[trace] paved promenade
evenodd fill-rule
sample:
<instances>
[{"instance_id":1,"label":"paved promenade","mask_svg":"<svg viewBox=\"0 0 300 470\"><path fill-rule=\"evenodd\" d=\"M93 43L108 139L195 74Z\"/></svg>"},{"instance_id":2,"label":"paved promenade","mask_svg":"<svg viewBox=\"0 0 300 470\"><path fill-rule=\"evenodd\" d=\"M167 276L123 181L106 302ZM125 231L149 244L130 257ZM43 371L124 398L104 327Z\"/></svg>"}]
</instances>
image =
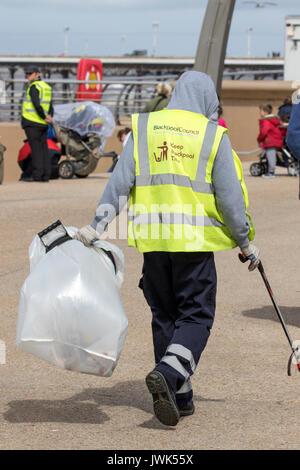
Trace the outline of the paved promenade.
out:
<instances>
[{"instance_id":1,"label":"paved promenade","mask_svg":"<svg viewBox=\"0 0 300 470\"><path fill-rule=\"evenodd\" d=\"M142 265L142 257L123 240L113 241L125 252L126 276L121 292L129 323L128 335L119 364L111 378L102 378L61 370L21 351L15 345L18 303L20 289L29 272L28 247L35 234L59 218L65 224L80 227L92 221L95 208L108 180L107 175L93 174L86 179L58 180L48 183L6 183L0 187L0 260L0 338L6 345L6 364L0 364L0 449L103 449L110 450L155 449L159 450L196 449L300 449L300 373L288 378L286 370L290 349L258 271L251 273L238 260L238 250L216 254L218 289L216 319L209 342L193 378L196 411L193 416L182 419L175 429L166 427L153 418L151 397L146 388L144 378L153 367L153 358L150 322L152 317L141 292L137 287ZM298 198L298 178L287 177L287 172L280 169L274 181L250 177L246 162L245 171L250 200L250 212L255 222L257 234L255 242L260 249L264 267L293 339L300 339L300 202Z\"/></svg>"}]
</instances>

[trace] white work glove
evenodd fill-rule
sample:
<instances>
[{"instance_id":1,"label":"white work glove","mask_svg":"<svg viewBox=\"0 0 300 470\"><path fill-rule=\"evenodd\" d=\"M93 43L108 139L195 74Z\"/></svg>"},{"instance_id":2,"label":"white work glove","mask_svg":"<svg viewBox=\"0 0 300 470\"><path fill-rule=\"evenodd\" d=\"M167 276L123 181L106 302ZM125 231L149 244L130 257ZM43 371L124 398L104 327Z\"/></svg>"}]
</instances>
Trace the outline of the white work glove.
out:
<instances>
[{"instance_id":1,"label":"white work glove","mask_svg":"<svg viewBox=\"0 0 300 470\"><path fill-rule=\"evenodd\" d=\"M242 251L242 252L251 262L248 268L250 270L248 271L253 271L258 265L260 261L259 256L259 249L255 246L253 244L249 244L248 246L240 250Z\"/></svg>"},{"instance_id":2,"label":"white work glove","mask_svg":"<svg viewBox=\"0 0 300 470\"><path fill-rule=\"evenodd\" d=\"M95 241L101 238L101 234L94 229L91 225L87 225L78 230L74 236L72 238L82 242L84 245L88 247L92 245L94 240Z\"/></svg>"}]
</instances>

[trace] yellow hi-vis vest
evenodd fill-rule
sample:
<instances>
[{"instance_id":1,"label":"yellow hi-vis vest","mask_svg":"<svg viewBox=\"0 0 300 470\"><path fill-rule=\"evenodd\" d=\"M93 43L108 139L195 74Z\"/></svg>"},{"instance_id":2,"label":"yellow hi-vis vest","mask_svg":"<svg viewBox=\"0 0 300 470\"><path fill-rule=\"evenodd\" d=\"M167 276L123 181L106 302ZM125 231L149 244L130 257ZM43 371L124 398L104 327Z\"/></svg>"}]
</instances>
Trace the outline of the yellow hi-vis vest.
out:
<instances>
[{"instance_id":1,"label":"yellow hi-vis vest","mask_svg":"<svg viewBox=\"0 0 300 470\"><path fill-rule=\"evenodd\" d=\"M128 244L137 248L140 252L159 251L175 252L212 251L228 250L238 246L224 223L222 215L218 212L212 182L212 171L215 158L223 135L226 129L213 123L202 115L182 110L164 110L156 112L132 115L132 124L134 143L134 156L136 167L136 180L131 192L128 221ZM233 151L233 159L244 197L246 211L248 206L248 195L243 176L241 161ZM251 217L246 213L249 224L249 240L253 240L255 232Z\"/></svg>"},{"instance_id":2,"label":"yellow hi-vis vest","mask_svg":"<svg viewBox=\"0 0 300 470\"><path fill-rule=\"evenodd\" d=\"M51 101L52 91L51 87L43 81L39 80L38 81L32 82L29 86L26 92L26 96L23 102L22 111L22 115L25 119L41 124L47 125L46 121L39 116L33 104L29 93L32 86L34 85L37 89L39 93L39 97L41 106L46 116L49 112L50 106Z\"/></svg>"}]
</instances>

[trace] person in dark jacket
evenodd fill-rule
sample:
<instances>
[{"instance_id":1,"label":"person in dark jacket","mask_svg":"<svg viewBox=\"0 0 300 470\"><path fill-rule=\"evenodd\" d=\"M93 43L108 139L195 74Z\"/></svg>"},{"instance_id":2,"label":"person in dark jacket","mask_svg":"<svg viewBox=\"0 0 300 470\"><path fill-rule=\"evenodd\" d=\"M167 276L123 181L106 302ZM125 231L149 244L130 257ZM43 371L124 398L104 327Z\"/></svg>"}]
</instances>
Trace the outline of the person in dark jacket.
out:
<instances>
[{"instance_id":1,"label":"person in dark jacket","mask_svg":"<svg viewBox=\"0 0 300 470\"><path fill-rule=\"evenodd\" d=\"M4 152L6 151L6 147L0 142L0 184L2 184L4 176ZM0 138L1 140L1 135Z\"/></svg>"},{"instance_id":2,"label":"person in dark jacket","mask_svg":"<svg viewBox=\"0 0 300 470\"><path fill-rule=\"evenodd\" d=\"M279 128L280 124L278 117L273 114L273 110L272 105L268 104L260 105L260 116L259 123L260 131L257 140L261 147L261 148L266 150L266 155L268 162L268 172L262 176L268 178L274 178L275 174L276 160L277 159L276 152L276 148L283 148L283 137L281 132Z\"/></svg>"},{"instance_id":3,"label":"person in dark jacket","mask_svg":"<svg viewBox=\"0 0 300 470\"><path fill-rule=\"evenodd\" d=\"M278 108L278 117L281 118L284 116L286 116L290 117L292 109L292 100L290 96L287 96L284 100L282 105Z\"/></svg>"},{"instance_id":4,"label":"person in dark jacket","mask_svg":"<svg viewBox=\"0 0 300 470\"><path fill-rule=\"evenodd\" d=\"M286 140L289 148L296 157L300 160L300 87L294 95L294 99L293 102L292 111L289 123Z\"/></svg>"},{"instance_id":5,"label":"person in dark jacket","mask_svg":"<svg viewBox=\"0 0 300 470\"><path fill-rule=\"evenodd\" d=\"M287 133L286 140L287 145L289 149L300 162L300 88L292 95L292 101L293 105ZM299 201L300 199L300 185L299 187ZM300 179L299 182L300 184Z\"/></svg>"},{"instance_id":6,"label":"person in dark jacket","mask_svg":"<svg viewBox=\"0 0 300 470\"><path fill-rule=\"evenodd\" d=\"M150 100L146 105L142 111L144 113L159 111L163 109L168 105L170 98L170 97L172 90L172 86L165 82L163 82L158 84L156 88L157 96Z\"/></svg>"},{"instance_id":7,"label":"person in dark jacket","mask_svg":"<svg viewBox=\"0 0 300 470\"><path fill-rule=\"evenodd\" d=\"M32 177L24 177L21 181L31 181L48 182L51 174L51 164L47 144L47 136L48 124L52 123L53 109L51 87L40 79L40 74L39 69L35 66L30 66L25 71L29 84L23 104L21 125L24 130L32 151Z\"/></svg>"}]
</instances>

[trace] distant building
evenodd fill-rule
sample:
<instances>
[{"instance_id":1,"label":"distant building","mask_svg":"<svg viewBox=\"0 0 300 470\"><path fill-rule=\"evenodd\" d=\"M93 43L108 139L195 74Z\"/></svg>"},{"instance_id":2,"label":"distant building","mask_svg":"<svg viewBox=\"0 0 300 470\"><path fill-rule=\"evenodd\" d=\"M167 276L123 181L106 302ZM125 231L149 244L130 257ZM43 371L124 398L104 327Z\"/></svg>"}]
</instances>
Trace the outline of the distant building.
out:
<instances>
[{"instance_id":1,"label":"distant building","mask_svg":"<svg viewBox=\"0 0 300 470\"><path fill-rule=\"evenodd\" d=\"M129 54L123 54L126 56L147 56L147 50L134 50Z\"/></svg>"},{"instance_id":2,"label":"distant building","mask_svg":"<svg viewBox=\"0 0 300 470\"><path fill-rule=\"evenodd\" d=\"M291 81L300 80L300 15L286 16L285 44L285 57L284 76L284 80Z\"/></svg>"}]
</instances>

